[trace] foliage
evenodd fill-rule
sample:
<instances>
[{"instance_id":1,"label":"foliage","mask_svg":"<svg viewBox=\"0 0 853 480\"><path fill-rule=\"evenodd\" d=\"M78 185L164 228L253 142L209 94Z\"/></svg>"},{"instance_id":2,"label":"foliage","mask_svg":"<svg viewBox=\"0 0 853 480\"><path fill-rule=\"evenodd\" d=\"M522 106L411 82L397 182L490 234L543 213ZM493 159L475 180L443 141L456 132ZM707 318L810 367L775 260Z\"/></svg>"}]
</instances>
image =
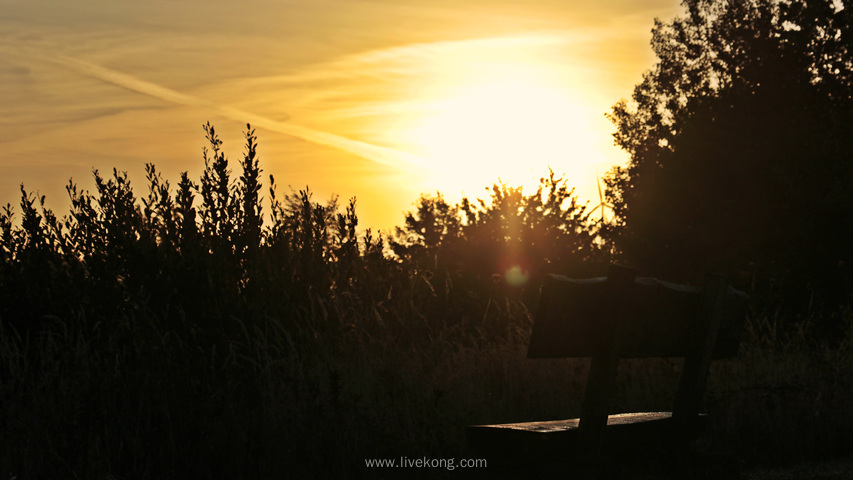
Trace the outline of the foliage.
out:
<instances>
[{"instance_id":1,"label":"foliage","mask_svg":"<svg viewBox=\"0 0 853 480\"><path fill-rule=\"evenodd\" d=\"M203 149L204 171L196 184L184 171L174 191L152 163L145 166L148 195L137 198L126 173L114 170L109 178L94 170L94 195L69 181L70 213L59 219L22 188L20 226L14 225L11 205L0 215L2 263L0 321L23 336L52 327L53 319L86 318L84 329L101 329L106 337L123 326L116 319L146 311L155 322L154 331L169 331L197 342L203 348L214 348L247 328L267 328L270 321L280 322L295 335L342 337L345 325L363 332L396 331L414 343L440 331L475 332L498 336L506 334L505 313L525 311L518 299L534 299L539 279L547 270L583 275L582 266L601 257L594 224L566 184L551 173L534 194L525 196L520 189L495 184L490 201L480 200L450 207L441 196L420 198L418 212L409 214L393 242L359 227L354 197L341 210L335 197L324 203L315 202L309 189L280 194L273 176L269 176L269 223L264 222L256 132L247 124L244 152L238 175L232 173L215 128L208 123L203 128L209 146ZM325 311L323 325L299 326L301 315L319 308ZM369 311L370 315L356 323L337 311L343 305Z\"/></svg>"},{"instance_id":2,"label":"foliage","mask_svg":"<svg viewBox=\"0 0 853 480\"><path fill-rule=\"evenodd\" d=\"M396 229L396 239L390 243L394 253L413 267L454 277L459 282L480 283L491 282L496 289L507 294L531 293L525 297L528 304L533 301L544 274L557 272L579 276L601 274L606 255L598 240L598 223L592 221L586 205L580 205L564 179L557 178L551 170L548 178L541 178L537 191L525 196L521 189L497 183L490 190L490 199L471 201L464 197L459 205L449 206L440 194L433 197L422 195L417 204L417 211L406 214L404 227Z\"/></svg>"},{"instance_id":3,"label":"foliage","mask_svg":"<svg viewBox=\"0 0 853 480\"><path fill-rule=\"evenodd\" d=\"M399 388L407 402L438 401L442 394L430 381L423 387L402 379L401 366L422 370L427 358L462 354L468 348L514 349L529 327L528 309L517 299L521 286L535 292L535 283L510 285L502 276L510 260L535 272L579 265L596 254L594 226L565 183L551 175L533 196L503 185L493 187L491 200L450 207L441 196L424 197L390 246L382 235L359 229L355 197L340 209L337 198L317 203L308 189L281 194L270 175L268 224L263 221L261 174L255 132L248 124L239 175L232 172L216 130L208 123L203 128L209 147L203 149L204 171L196 184L184 171L174 190L152 163L145 166L148 194L137 198L127 174L114 169L108 178L94 170L94 194L69 181L70 212L60 219L22 186L20 223L9 204L0 213L0 351L3 369L0 395L3 417L0 468L30 476L115 476L128 478L222 476L242 478L263 476L260 463L278 464L264 451L274 443L289 448L288 463L304 456L321 465L329 432L306 437L313 417L335 418L352 427L356 419L340 418L341 371L353 371L365 361L373 378L358 376L365 388L350 385L347 401L362 408L387 403L383 388ZM392 422L376 425L378 435L400 435ZM392 360L374 357L377 350L394 352ZM351 430L339 442L341 452L347 438L360 438Z\"/></svg>"},{"instance_id":4,"label":"foliage","mask_svg":"<svg viewBox=\"0 0 853 480\"><path fill-rule=\"evenodd\" d=\"M470 458L461 426L470 423L534 420L577 415L587 366L583 359L525 362L531 319L523 300L544 271L558 271L581 277L605 259L598 228L564 182L551 174L532 195L502 184L493 187L489 199L449 206L441 195L421 197L391 242L358 227L355 198L340 210L337 199L316 203L308 189L281 194L270 176L268 224L264 222L255 133L248 125L240 175L232 175L213 126L204 126L210 147L204 172L196 184L184 172L174 190L152 165L146 165L148 195L136 198L126 174L114 170L108 179L96 171L93 195L69 182L70 212L60 218L44 206L44 200L22 189L20 223L9 204L0 213L0 470L8 478L383 478L400 473L366 469L366 458ZM849 444L851 383L850 312L843 314L847 336L833 348L813 342L809 323L800 331L783 331L774 317L752 319L743 357L712 372L710 396L715 413L704 451L745 451L750 461L819 457L827 452L842 455ZM624 363L615 408L667 409L678 366L664 359L650 364ZM513 285L505 266L527 266L527 283ZM425 478L457 476L460 472L431 470L405 472Z\"/></svg>"},{"instance_id":5,"label":"foliage","mask_svg":"<svg viewBox=\"0 0 853 480\"><path fill-rule=\"evenodd\" d=\"M848 133L853 122L853 61L851 57L851 9L847 2L759 0L732 2L712 0L686 0L686 14L669 22L656 21L651 44L659 60L636 87L631 100L616 103L610 117L616 127L615 142L632 156L627 166L614 169L607 179L607 199L614 205L617 225L607 237L628 261L645 270L672 278L694 276L710 269L738 276L743 287L774 281L778 293L806 301L813 297L833 306L844 302L851 286L849 267L853 258L849 240L853 234L853 200L849 186L853 180L853 140Z\"/></svg>"},{"instance_id":6,"label":"foliage","mask_svg":"<svg viewBox=\"0 0 853 480\"><path fill-rule=\"evenodd\" d=\"M254 130L247 126L246 147L238 178L234 179L214 127L208 124L204 128L211 150L204 149L205 169L197 185L184 172L173 196L170 186L152 164L146 165L148 196L137 200L126 173L114 170L108 179L94 170L95 195L70 182L67 188L72 205L69 214L59 219L22 188L20 227L13 224L13 208L8 204L0 218L2 229L3 283L0 319L22 333L40 330L42 317L73 318L77 311L85 311L89 318L112 319L142 308L156 312L162 327L216 336L221 328L234 328L230 316L245 317L246 309L256 309L252 314L278 315L306 306L312 292L335 295L354 289L374 290L366 278L381 282L396 271L394 263L381 258L384 240L368 231L358 234L354 198L343 213L337 213L336 199L325 205L314 202L308 189L277 199L272 176L270 191L273 224L265 228L262 219L260 172Z\"/></svg>"}]
</instances>

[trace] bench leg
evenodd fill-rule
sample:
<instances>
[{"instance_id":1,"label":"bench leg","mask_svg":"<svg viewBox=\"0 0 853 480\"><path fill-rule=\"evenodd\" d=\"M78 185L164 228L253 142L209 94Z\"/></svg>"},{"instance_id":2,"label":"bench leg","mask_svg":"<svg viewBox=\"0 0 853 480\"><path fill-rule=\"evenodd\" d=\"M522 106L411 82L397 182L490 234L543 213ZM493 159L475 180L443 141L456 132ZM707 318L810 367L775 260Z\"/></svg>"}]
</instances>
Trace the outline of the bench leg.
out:
<instances>
[{"instance_id":1,"label":"bench leg","mask_svg":"<svg viewBox=\"0 0 853 480\"><path fill-rule=\"evenodd\" d=\"M614 392L619 360L618 348L621 326L628 313L624 302L614 302L604 307L610 311L604 317L604 321L608 323L607 328L608 337L603 340L601 354L592 358L579 424L579 434L588 459L597 459L601 447ZM623 299L627 297L635 280L636 270L612 264L608 272L607 286L610 298Z\"/></svg>"}]
</instances>

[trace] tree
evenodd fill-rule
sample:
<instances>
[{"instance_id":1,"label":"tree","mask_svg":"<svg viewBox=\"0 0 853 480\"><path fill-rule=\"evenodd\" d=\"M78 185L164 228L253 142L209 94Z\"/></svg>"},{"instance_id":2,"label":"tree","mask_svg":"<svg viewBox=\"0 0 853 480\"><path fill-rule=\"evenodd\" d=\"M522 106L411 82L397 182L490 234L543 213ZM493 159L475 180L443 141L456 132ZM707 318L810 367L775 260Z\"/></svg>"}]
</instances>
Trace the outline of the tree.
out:
<instances>
[{"instance_id":1,"label":"tree","mask_svg":"<svg viewBox=\"0 0 853 480\"><path fill-rule=\"evenodd\" d=\"M502 184L492 185L489 200L479 199L473 202L464 197L460 205L450 206L440 194L434 197L422 196L417 205L417 211L407 213L405 226L397 229L396 239L389 244L396 255L411 265L437 273L458 272L480 284L497 285L501 288L516 289L535 285L546 273L562 273L582 276L596 271L604 256L597 235L599 224L590 219L591 212L586 205L579 204L573 190L568 187L566 181L550 172L549 177L540 179L540 184L535 192L525 195L520 187L515 188Z\"/></svg>"},{"instance_id":2,"label":"tree","mask_svg":"<svg viewBox=\"0 0 853 480\"><path fill-rule=\"evenodd\" d=\"M853 122L853 36L849 1L756 0L729 2L722 0L684 0L686 14L669 22L655 21L651 44L659 60L636 87L631 100L616 103L609 117L616 126L615 143L631 154L627 166L614 168L606 179L608 200L614 207L616 222L607 237L627 261L656 274L688 279L711 269L739 276L742 282L755 279L784 284L801 291L804 285L830 303L842 300L848 288L853 229L853 140L849 134Z\"/></svg>"},{"instance_id":3,"label":"tree","mask_svg":"<svg viewBox=\"0 0 853 480\"><path fill-rule=\"evenodd\" d=\"M555 177L552 170L547 178L543 177L536 191L525 196L521 189L498 185L492 186L490 203L479 200L476 205L464 200L461 209L465 216L464 238L468 247L458 261L467 263L475 271L502 275L501 281L513 286L521 286L528 282L536 287L545 274L556 273L583 276L596 272L603 257L596 239L598 224L590 218L591 213L586 204L579 204L573 189L569 188L565 179Z\"/></svg>"},{"instance_id":4,"label":"tree","mask_svg":"<svg viewBox=\"0 0 853 480\"><path fill-rule=\"evenodd\" d=\"M423 195L418 199L416 212L406 212L404 226L395 228L396 240L391 240L390 245L394 254L412 264L418 264L422 268L433 270L437 269L439 248L449 243L458 241L461 234L462 225L458 206L452 206L447 203L442 194L437 192L435 196Z\"/></svg>"}]
</instances>

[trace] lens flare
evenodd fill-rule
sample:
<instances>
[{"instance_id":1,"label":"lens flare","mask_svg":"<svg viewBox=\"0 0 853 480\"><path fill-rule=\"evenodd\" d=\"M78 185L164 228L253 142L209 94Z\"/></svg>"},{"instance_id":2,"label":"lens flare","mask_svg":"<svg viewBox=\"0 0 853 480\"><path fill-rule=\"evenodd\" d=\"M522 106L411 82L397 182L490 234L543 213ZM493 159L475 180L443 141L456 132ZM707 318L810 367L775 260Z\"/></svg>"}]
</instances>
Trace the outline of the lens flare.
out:
<instances>
[{"instance_id":1,"label":"lens flare","mask_svg":"<svg viewBox=\"0 0 853 480\"><path fill-rule=\"evenodd\" d=\"M509 268L505 271L504 277L508 285L515 287L520 287L525 285L529 279L529 272L521 267L520 265L514 265Z\"/></svg>"}]
</instances>

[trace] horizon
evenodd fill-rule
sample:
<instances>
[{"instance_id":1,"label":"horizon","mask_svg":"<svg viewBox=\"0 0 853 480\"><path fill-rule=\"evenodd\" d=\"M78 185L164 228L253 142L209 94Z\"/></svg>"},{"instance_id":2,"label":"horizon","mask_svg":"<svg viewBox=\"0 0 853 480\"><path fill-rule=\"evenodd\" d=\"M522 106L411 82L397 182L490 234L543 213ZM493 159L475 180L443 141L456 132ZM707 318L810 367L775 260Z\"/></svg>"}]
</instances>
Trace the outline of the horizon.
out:
<instances>
[{"instance_id":1,"label":"horizon","mask_svg":"<svg viewBox=\"0 0 853 480\"><path fill-rule=\"evenodd\" d=\"M487 196L485 189L499 181L531 191L550 168L575 188L581 202L598 205L596 178L628 159L612 142L614 128L604 116L617 101L628 96L655 59L649 44L654 18L669 19L680 12L679 1L603 2L593 5L547 2L531 5L515 1L474 2L459 6L450 2L352 3L336 0L315 3L254 1L237 5L218 1L116 6L103 0L93 0L71 6L52 1L23 5L0 2L0 31L7 40L0 50L0 91L4 100L0 112L0 163L7 172L0 184L0 204L18 204L20 184L47 197L47 206L61 212L69 204L64 189L71 177L79 187L94 191L91 169L126 171L135 187L144 187L144 163L154 163L173 186L184 169L196 180L203 169L201 150L206 144L201 126L208 121L217 128L233 170L242 153L246 122L256 129L264 180L272 173L281 188L311 188L317 199L357 197L361 225L385 232L402 223L405 211L412 210L419 195L440 192L450 201Z\"/></svg>"}]
</instances>

